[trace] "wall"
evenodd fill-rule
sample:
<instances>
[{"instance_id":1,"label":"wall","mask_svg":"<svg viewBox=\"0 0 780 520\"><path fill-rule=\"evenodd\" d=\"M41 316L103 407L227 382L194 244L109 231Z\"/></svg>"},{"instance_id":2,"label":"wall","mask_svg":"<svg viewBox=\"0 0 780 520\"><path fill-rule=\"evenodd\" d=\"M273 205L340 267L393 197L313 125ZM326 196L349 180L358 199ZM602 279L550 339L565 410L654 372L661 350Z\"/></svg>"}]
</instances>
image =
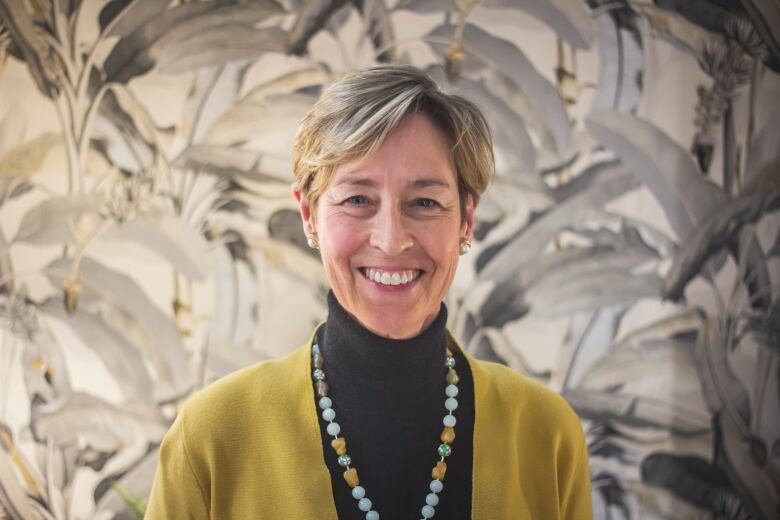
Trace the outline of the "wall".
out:
<instances>
[{"instance_id":1,"label":"wall","mask_svg":"<svg viewBox=\"0 0 780 520\"><path fill-rule=\"evenodd\" d=\"M13 518L132 518L143 509L161 438L186 396L231 370L287 352L304 341L324 315L327 286L317 255L307 248L290 190L290 147L297 122L324 86L347 72L380 61L404 61L429 70L450 90L466 94L484 109L495 135L498 175L478 208L477 240L461 264L449 296L450 328L471 353L501 362L560 391L581 416L588 437L596 518L774 518L780 505L779 376L780 177L777 170L780 145L780 6L771 0L578 2L402 0L205 2L7 0L0 3L0 391L0 509Z\"/></svg>"}]
</instances>

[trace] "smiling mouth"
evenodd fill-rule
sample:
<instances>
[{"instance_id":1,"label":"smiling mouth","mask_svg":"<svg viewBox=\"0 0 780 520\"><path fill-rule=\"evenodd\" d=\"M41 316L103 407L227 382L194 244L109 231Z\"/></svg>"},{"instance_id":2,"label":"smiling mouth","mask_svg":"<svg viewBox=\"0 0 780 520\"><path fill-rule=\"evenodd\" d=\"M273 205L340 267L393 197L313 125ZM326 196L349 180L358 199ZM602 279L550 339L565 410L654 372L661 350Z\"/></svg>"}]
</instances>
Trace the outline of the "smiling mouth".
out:
<instances>
[{"instance_id":1,"label":"smiling mouth","mask_svg":"<svg viewBox=\"0 0 780 520\"><path fill-rule=\"evenodd\" d=\"M407 284L419 278L423 271L414 269L398 271L385 271L373 268L358 268L365 278L372 281L383 285L394 286Z\"/></svg>"}]
</instances>

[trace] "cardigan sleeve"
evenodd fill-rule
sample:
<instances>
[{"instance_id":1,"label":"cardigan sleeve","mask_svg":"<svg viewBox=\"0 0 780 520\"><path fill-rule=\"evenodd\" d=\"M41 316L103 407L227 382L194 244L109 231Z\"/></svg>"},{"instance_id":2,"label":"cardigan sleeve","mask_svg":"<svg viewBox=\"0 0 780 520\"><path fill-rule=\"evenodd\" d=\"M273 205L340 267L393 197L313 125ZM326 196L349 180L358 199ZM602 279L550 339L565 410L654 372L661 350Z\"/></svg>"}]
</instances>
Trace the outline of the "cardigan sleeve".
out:
<instances>
[{"instance_id":1,"label":"cardigan sleeve","mask_svg":"<svg viewBox=\"0 0 780 520\"><path fill-rule=\"evenodd\" d=\"M202 483L194 471L187 447L184 424L184 410L182 410L169 431L164 438L160 448L159 464L156 472L152 489L145 514L145 520L174 520L184 519L197 520L209 518L209 510L207 497Z\"/></svg>"},{"instance_id":2,"label":"cardigan sleeve","mask_svg":"<svg viewBox=\"0 0 780 520\"><path fill-rule=\"evenodd\" d=\"M580 429L579 432L579 445L575 461L567 475L568 479L562 486L561 507L561 519L566 520L587 520L593 518L590 476L586 444Z\"/></svg>"}]
</instances>

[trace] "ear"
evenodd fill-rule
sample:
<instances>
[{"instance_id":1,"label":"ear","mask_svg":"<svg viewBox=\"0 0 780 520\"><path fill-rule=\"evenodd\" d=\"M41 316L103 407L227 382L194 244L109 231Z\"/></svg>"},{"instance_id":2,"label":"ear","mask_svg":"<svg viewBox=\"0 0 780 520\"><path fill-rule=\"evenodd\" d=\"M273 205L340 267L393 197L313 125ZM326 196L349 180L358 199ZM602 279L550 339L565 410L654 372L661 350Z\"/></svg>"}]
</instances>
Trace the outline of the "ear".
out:
<instances>
[{"instance_id":1,"label":"ear","mask_svg":"<svg viewBox=\"0 0 780 520\"><path fill-rule=\"evenodd\" d=\"M316 229L314 215L314 211L306 195L301 190L299 185L296 181L292 186L292 193L299 205L299 209L302 220L304 233L307 234L316 234Z\"/></svg>"},{"instance_id":2,"label":"ear","mask_svg":"<svg viewBox=\"0 0 780 520\"><path fill-rule=\"evenodd\" d=\"M461 229L461 238L469 240L472 240L474 229L474 218L476 209L479 202L479 197L468 193L464 209L465 215Z\"/></svg>"}]
</instances>

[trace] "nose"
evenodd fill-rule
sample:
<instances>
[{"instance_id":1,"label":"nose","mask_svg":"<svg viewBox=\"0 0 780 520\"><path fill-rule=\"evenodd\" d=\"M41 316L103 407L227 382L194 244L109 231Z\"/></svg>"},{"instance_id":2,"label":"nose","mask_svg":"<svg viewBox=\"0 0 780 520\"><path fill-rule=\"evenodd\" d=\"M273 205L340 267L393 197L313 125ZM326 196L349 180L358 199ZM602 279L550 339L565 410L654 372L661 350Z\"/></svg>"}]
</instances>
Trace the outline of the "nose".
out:
<instances>
[{"instance_id":1,"label":"nose","mask_svg":"<svg viewBox=\"0 0 780 520\"><path fill-rule=\"evenodd\" d=\"M372 220L372 228L369 242L371 246L378 249L388 256L395 256L409 250L413 245L414 241L400 208L391 204L386 204L377 211Z\"/></svg>"}]
</instances>

